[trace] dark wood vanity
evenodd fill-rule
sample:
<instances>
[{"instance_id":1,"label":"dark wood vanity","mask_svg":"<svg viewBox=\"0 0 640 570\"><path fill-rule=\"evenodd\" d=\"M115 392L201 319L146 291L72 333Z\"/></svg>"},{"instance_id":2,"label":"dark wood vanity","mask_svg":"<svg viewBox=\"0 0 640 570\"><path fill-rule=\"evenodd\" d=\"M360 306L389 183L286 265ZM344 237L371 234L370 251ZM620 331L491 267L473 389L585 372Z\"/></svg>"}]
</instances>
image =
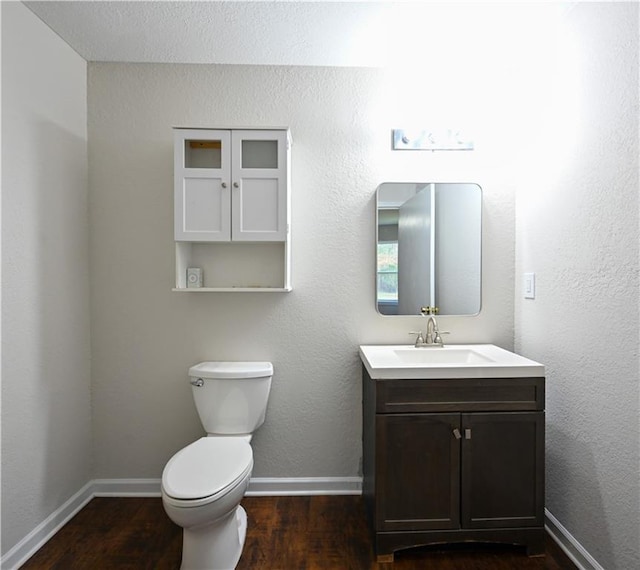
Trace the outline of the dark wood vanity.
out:
<instances>
[{"instance_id":1,"label":"dark wood vanity","mask_svg":"<svg viewBox=\"0 0 640 570\"><path fill-rule=\"evenodd\" d=\"M496 542L524 545L529 556L544 553L544 377L518 378L373 379L363 365L363 493L374 536L374 547L379 562L393 561L395 551L421 545L466 542Z\"/></svg>"}]
</instances>

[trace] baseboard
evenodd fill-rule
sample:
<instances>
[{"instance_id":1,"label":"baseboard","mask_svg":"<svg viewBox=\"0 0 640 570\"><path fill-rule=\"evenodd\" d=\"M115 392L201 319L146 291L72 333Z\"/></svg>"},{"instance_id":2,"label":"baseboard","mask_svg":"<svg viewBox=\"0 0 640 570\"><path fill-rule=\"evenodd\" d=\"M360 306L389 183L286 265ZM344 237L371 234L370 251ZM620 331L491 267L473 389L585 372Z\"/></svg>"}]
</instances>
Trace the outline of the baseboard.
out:
<instances>
[{"instance_id":1,"label":"baseboard","mask_svg":"<svg viewBox=\"0 0 640 570\"><path fill-rule=\"evenodd\" d=\"M362 477L324 477L322 478L254 478L250 480L247 496L291 496L314 495L359 495L362 491Z\"/></svg>"},{"instance_id":2,"label":"baseboard","mask_svg":"<svg viewBox=\"0 0 640 570\"><path fill-rule=\"evenodd\" d=\"M362 483L362 477L321 477L317 478L251 478L246 496L292 496L315 495L361 495ZM125 497L129 496L144 497L160 497L161 479L97 479L93 482L93 497Z\"/></svg>"},{"instance_id":3,"label":"baseboard","mask_svg":"<svg viewBox=\"0 0 640 570\"><path fill-rule=\"evenodd\" d=\"M161 497L161 479L96 479L91 482L93 487L93 497Z\"/></svg>"},{"instance_id":4,"label":"baseboard","mask_svg":"<svg viewBox=\"0 0 640 570\"><path fill-rule=\"evenodd\" d=\"M545 529L558 545L580 570L605 570L570 533L553 515L549 510L545 508Z\"/></svg>"},{"instance_id":5,"label":"baseboard","mask_svg":"<svg viewBox=\"0 0 640 570\"><path fill-rule=\"evenodd\" d=\"M78 512L93 498L93 482L89 482L20 541L3 556L0 562L0 567L4 570L15 570L23 564L53 536Z\"/></svg>"},{"instance_id":6,"label":"baseboard","mask_svg":"<svg viewBox=\"0 0 640 570\"><path fill-rule=\"evenodd\" d=\"M362 477L320 477L318 478L251 478L246 496L291 496L314 495L361 495ZM100 497L125 497L129 496L144 497L160 497L161 479L97 479L93 482L93 496Z\"/></svg>"},{"instance_id":7,"label":"baseboard","mask_svg":"<svg viewBox=\"0 0 640 570\"><path fill-rule=\"evenodd\" d=\"M0 561L0 567L4 570L16 570L32 556L80 510L94 497L161 497L161 479L95 479L88 483L4 555ZM250 480L247 496L321 495L356 495L361 493L362 481L361 477L347 477L339 478L325 477L323 478L254 478Z\"/></svg>"}]
</instances>

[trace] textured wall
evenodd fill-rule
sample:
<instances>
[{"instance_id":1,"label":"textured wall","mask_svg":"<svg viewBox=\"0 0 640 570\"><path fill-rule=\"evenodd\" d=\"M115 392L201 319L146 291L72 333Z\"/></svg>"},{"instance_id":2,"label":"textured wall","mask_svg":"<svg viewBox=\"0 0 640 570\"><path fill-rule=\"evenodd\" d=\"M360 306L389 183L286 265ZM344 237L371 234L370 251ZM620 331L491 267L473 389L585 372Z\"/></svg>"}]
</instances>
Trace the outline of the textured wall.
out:
<instances>
[{"instance_id":1,"label":"textured wall","mask_svg":"<svg viewBox=\"0 0 640 570\"><path fill-rule=\"evenodd\" d=\"M90 480L90 475L89 280L87 209L86 63L19 2L2 2L2 14L2 412L2 551L9 549Z\"/></svg>"},{"instance_id":2,"label":"textured wall","mask_svg":"<svg viewBox=\"0 0 640 570\"><path fill-rule=\"evenodd\" d=\"M624 570L640 567L639 310L639 185L638 100L638 5L634 3L583 4L569 13L557 39L558 50L543 80L538 109L540 130L534 134L534 144L523 162L523 172L530 172L529 181L520 188L517 201L517 284L523 272L536 272L536 300L522 300L522 289L517 288L516 315L516 349L547 365L547 507L604 568Z\"/></svg>"},{"instance_id":3,"label":"textured wall","mask_svg":"<svg viewBox=\"0 0 640 570\"><path fill-rule=\"evenodd\" d=\"M484 292L482 313L477 317L441 318L442 329L451 331L449 342L493 342L511 349L513 336L514 190L504 142L513 122L512 75L505 76L504 89L496 93L480 86L474 99L455 99L450 82L415 83L415 72L398 92L396 78L376 70L250 66L226 66L93 63L89 65L89 140L91 236L92 391L96 477L159 477L164 464L175 451L202 434L185 374L189 366L205 359L271 360L276 369L266 422L254 438L255 477L356 476L360 470L361 444L359 343L409 343L408 332L425 324L419 317L381 317L374 306L374 190L383 181L448 180L478 182L484 189ZM292 180L293 291L287 294L231 293L189 294L172 292L174 269L172 194L172 126L290 126L293 135ZM457 117L457 108L475 114L479 149L471 153L391 152L391 128ZM445 106L453 98L458 106Z\"/></svg>"}]
</instances>

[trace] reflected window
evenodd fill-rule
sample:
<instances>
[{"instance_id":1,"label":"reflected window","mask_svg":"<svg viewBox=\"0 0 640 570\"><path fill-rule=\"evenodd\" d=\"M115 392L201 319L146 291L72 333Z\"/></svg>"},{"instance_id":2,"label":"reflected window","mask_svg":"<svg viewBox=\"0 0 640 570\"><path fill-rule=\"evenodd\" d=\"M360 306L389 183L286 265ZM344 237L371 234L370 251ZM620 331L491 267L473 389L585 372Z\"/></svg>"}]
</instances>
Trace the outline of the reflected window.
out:
<instances>
[{"instance_id":1,"label":"reflected window","mask_svg":"<svg viewBox=\"0 0 640 570\"><path fill-rule=\"evenodd\" d=\"M378 243L377 254L377 261L378 303L381 303L397 305L398 299L398 243L397 242L384 242Z\"/></svg>"}]
</instances>

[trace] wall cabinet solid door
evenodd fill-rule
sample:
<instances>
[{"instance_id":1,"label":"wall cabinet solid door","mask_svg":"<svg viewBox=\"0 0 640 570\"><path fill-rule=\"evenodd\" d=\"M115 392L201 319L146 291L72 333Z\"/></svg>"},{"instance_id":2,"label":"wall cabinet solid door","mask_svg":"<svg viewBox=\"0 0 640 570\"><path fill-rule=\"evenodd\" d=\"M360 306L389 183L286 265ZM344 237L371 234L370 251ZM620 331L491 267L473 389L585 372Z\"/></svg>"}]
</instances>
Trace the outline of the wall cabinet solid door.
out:
<instances>
[{"instance_id":1,"label":"wall cabinet solid door","mask_svg":"<svg viewBox=\"0 0 640 570\"><path fill-rule=\"evenodd\" d=\"M174 132L174 182L175 241L196 242L261 241L282 242L286 240L288 225L289 141L288 130L260 130L188 129L176 128Z\"/></svg>"}]
</instances>

